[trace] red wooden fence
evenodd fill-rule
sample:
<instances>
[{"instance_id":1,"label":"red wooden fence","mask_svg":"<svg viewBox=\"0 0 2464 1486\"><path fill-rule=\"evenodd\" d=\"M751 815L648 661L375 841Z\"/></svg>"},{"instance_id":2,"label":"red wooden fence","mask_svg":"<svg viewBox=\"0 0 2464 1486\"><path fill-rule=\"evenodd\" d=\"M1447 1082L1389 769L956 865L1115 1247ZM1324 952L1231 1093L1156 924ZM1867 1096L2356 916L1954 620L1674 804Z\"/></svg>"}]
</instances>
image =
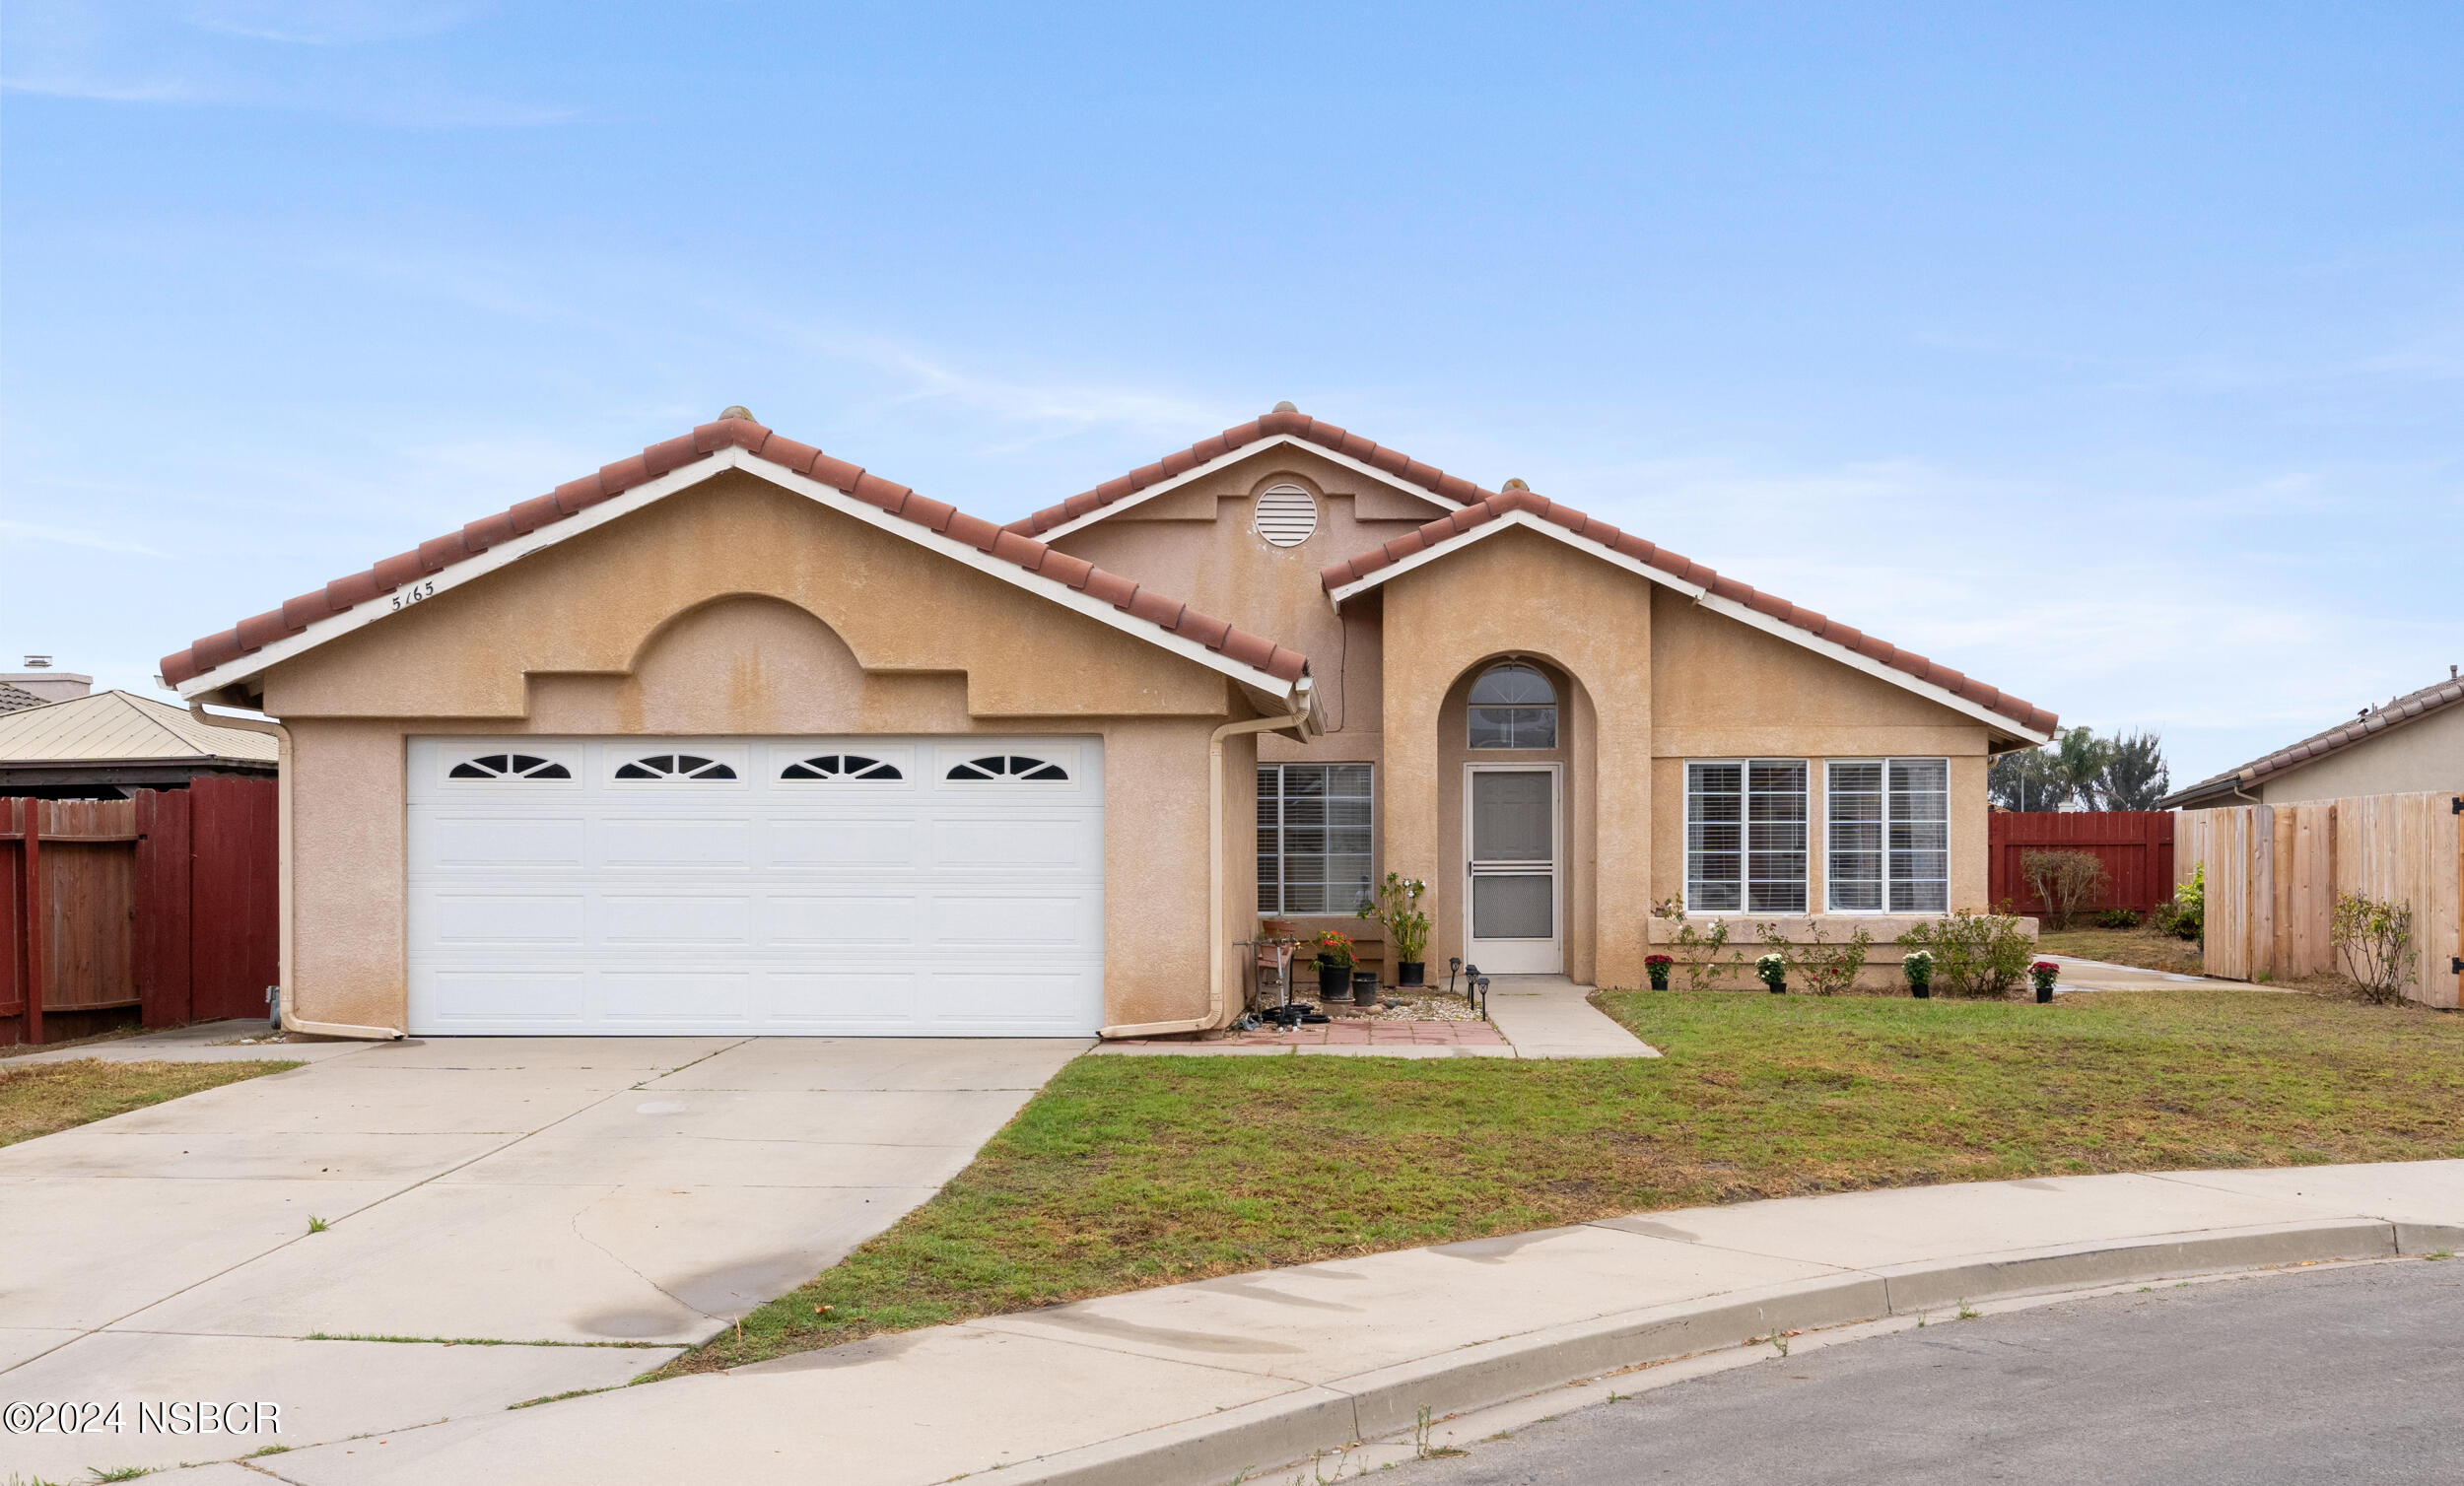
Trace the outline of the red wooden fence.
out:
<instances>
[{"instance_id":1,"label":"red wooden fence","mask_svg":"<svg viewBox=\"0 0 2464 1486\"><path fill-rule=\"evenodd\" d=\"M265 988L278 979L276 785L265 778L203 777L181 790L142 790L126 801L0 800L0 1045L78 1036L124 1024L129 1010L149 1027L262 1014Z\"/></svg>"},{"instance_id":2,"label":"red wooden fence","mask_svg":"<svg viewBox=\"0 0 2464 1486\"><path fill-rule=\"evenodd\" d=\"M2008 900L2019 914L2042 914L2047 909L2028 885L2022 866L2023 853L2040 850L2086 850L2102 860L2108 876L2108 886L2087 906L2093 912L2117 907L2149 912L2172 895L2175 817L2172 812L2150 812L1994 813L1989 814L1989 902L1998 909Z\"/></svg>"}]
</instances>

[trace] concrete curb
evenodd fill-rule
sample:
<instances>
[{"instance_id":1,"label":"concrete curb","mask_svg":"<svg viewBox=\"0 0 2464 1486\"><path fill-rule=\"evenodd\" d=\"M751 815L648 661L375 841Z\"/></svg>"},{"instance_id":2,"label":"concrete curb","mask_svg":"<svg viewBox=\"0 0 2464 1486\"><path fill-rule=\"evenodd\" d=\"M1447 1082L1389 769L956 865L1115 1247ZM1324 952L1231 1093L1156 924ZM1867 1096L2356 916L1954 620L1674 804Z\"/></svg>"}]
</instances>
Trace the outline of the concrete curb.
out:
<instances>
[{"instance_id":1,"label":"concrete curb","mask_svg":"<svg viewBox=\"0 0 2464 1486\"><path fill-rule=\"evenodd\" d=\"M1957 1305L2102 1286L2303 1264L2464 1251L2464 1227L2342 1218L1969 1255L1858 1271L1620 1313L1457 1350L1321 1385L1301 1385L1287 1394L1009 1467L1003 1478L1059 1486L1222 1486L1255 1473L1412 1429L1423 1407L1435 1418L1498 1404L1578 1380L1734 1346L1767 1335L1951 1309Z\"/></svg>"}]
</instances>

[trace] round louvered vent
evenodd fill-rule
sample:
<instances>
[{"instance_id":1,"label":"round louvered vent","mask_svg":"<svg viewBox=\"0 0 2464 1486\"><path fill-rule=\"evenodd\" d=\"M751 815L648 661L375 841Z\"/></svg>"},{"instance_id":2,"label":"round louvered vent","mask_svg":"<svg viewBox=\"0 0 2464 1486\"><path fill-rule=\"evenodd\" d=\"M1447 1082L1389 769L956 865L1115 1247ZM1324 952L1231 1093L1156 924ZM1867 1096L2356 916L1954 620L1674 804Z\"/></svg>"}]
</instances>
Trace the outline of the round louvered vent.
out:
<instances>
[{"instance_id":1,"label":"round louvered vent","mask_svg":"<svg viewBox=\"0 0 2464 1486\"><path fill-rule=\"evenodd\" d=\"M1294 485L1285 484L1271 487L1258 496L1254 517L1255 531L1270 544L1282 548L1296 547L1306 541L1316 530L1318 514L1314 500L1308 492Z\"/></svg>"}]
</instances>

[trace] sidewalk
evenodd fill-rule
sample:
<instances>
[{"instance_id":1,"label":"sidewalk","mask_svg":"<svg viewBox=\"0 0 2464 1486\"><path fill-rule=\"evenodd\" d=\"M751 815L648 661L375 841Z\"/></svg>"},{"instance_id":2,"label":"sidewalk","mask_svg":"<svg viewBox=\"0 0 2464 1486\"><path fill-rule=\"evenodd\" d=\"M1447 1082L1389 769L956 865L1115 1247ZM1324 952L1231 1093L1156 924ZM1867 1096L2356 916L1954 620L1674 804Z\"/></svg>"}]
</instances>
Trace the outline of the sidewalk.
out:
<instances>
[{"instance_id":1,"label":"sidewalk","mask_svg":"<svg viewBox=\"0 0 2464 1486\"><path fill-rule=\"evenodd\" d=\"M162 1477L198 1486L263 1486L266 1475L307 1486L479 1480L509 1483L835 1480L917 1486L998 1468L1001 1482L1197 1486L1268 1473L1319 1451L1408 1432L1423 1407L1439 1418L1636 1365L1738 1346L1759 1336L1910 1314L1950 1318L1968 1301L2260 1267L2414 1255L2464 1247L2464 1161L2050 1179L1830 1195L1683 1210L1180 1285L861 1342L741 1369L304 1450L265 1459Z\"/></svg>"}]
</instances>

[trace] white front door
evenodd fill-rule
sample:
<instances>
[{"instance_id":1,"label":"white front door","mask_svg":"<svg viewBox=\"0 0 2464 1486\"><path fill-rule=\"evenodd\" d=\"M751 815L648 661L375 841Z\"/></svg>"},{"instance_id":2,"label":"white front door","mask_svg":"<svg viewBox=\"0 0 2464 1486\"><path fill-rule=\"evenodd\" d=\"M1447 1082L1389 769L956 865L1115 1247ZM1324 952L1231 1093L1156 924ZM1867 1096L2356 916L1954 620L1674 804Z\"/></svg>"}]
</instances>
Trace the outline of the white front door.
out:
<instances>
[{"instance_id":1,"label":"white front door","mask_svg":"<svg viewBox=\"0 0 2464 1486\"><path fill-rule=\"evenodd\" d=\"M891 737L779 738L521 737L413 739L408 750L408 1030L415 1034L565 1035L1088 1036L1101 1023L1104 945L1102 746L1097 738Z\"/></svg>"},{"instance_id":2,"label":"white front door","mask_svg":"<svg viewBox=\"0 0 2464 1486\"><path fill-rule=\"evenodd\" d=\"M1555 766L1468 765L1465 794L1468 919L1466 960L1487 974L1553 974L1562 971L1558 772Z\"/></svg>"}]
</instances>

